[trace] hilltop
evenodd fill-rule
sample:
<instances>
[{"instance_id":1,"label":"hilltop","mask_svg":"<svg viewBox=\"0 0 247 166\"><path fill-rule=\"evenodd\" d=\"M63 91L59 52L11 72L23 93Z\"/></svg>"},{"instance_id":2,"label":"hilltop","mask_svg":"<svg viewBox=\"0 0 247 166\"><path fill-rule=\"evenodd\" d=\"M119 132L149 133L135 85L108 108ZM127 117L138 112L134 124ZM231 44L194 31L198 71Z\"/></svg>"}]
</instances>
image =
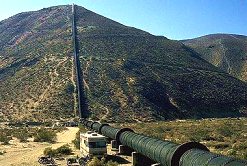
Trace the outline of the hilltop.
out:
<instances>
[{"instance_id":1,"label":"hilltop","mask_svg":"<svg viewBox=\"0 0 247 166\"><path fill-rule=\"evenodd\" d=\"M247 84L233 77L204 60L200 54L178 41L170 40L165 37L152 35L136 28L126 26L99 15L82 7L77 6L76 15L80 54L85 88L88 99L90 115L92 119L112 122L129 121L145 121L186 118L241 116L246 112L247 100ZM1 120L46 120L75 117L76 108L76 97L75 76L72 53L71 24L71 6L56 6L32 12L21 13L0 22L0 35L1 39L0 46L0 96Z\"/></svg>"},{"instance_id":2,"label":"hilltop","mask_svg":"<svg viewBox=\"0 0 247 166\"><path fill-rule=\"evenodd\" d=\"M214 34L210 35L204 36L198 38L187 40L182 41L184 44L190 47L199 54L200 54L202 58L206 60L212 64L218 67L224 71L246 82L247 80L247 36L231 34Z\"/></svg>"}]
</instances>

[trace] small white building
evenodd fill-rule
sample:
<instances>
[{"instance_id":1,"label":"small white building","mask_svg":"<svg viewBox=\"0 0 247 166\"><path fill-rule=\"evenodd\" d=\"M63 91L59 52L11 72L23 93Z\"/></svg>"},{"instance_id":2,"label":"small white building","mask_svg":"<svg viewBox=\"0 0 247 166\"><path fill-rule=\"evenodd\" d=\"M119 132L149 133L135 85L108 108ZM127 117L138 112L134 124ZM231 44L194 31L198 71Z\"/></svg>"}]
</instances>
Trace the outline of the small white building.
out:
<instances>
[{"instance_id":1,"label":"small white building","mask_svg":"<svg viewBox=\"0 0 247 166\"><path fill-rule=\"evenodd\" d=\"M106 137L97 133L90 131L89 131L85 133L80 133L80 151L82 152L83 156L88 156L93 157L91 156L99 157L103 157L106 153L107 155Z\"/></svg>"}]
</instances>

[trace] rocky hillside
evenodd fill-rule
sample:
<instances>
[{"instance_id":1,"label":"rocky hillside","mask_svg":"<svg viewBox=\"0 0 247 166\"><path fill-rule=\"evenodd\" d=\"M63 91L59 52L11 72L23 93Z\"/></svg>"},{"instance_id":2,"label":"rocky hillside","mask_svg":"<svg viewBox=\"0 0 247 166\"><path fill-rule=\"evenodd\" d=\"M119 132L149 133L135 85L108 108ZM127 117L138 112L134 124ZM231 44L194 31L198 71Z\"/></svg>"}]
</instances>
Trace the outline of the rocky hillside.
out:
<instances>
[{"instance_id":1,"label":"rocky hillside","mask_svg":"<svg viewBox=\"0 0 247 166\"><path fill-rule=\"evenodd\" d=\"M92 119L99 119L107 121L145 121L163 119L210 117L240 116L246 111L247 101L247 84L231 76L207 62L196 52L178 41L173 41L164 37L154 36L146 32L120 24L83 8L76 6L76 15L80 54L85 88L88 99L90 115ZM46 120L73 117L76 109L76 94L74 70L72 53L71 24L71 6L59 6L43 9L38 11L22 13L0 22L0 110L0 115L2 120Z\"/></svg>"},{"instance_id":2,"label":"rocky hillside","mask_svg":"<svg viewBox=\"0 0 247 166\"><path fill-rule=\"evenodd\" d=\"M0 101L1 119L5 120L18 119L36 120L34 119L43 120L53 118L68 117L73 115L74 100L73 99L73 85L71 76L72 70L72 61L71 57L72 53L71 42L71 24L70 20L71 14L71 8L68 6L61 6L57 7L53 7L33 12L29 12L21 13L0 22L0 83Z\"/></svg>"},{"instance_id":3,"label":"rocky hillside","mask_svg":"<svg viewBox=\"0 0 247 166\"><path fill-rule=\"evenodd\" d=\"M232 34L216 34L212 35L209 35L189 40L184 40L183 43L191 48L201 55L202 58L232 75L246 82L247 80L247 36L236 35Z\"/></svg>"}]
</instances>

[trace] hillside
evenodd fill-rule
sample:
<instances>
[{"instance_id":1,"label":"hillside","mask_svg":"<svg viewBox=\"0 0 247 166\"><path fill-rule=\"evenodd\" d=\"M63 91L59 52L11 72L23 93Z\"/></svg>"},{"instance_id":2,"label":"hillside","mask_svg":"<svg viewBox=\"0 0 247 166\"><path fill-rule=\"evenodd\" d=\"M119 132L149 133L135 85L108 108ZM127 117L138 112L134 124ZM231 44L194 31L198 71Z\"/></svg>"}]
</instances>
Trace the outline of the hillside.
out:
<instances>
[{"instance_id":1,"label":"hillside","mask_svg":"<svg viewBox=\"0 0 247 166\"><path fill-rule=\"evenodd\" d=\"M194 50L201 55L201 57L209 62L214 65L234 76L246 82L247 80L247 36L238 35L230 34L215 34L213 35L209 35L193 39L187 40L182 41L184 44L190 47Z\"/></svg>"},{"instance_id":2,"label":"hillside","mask_svg":"<svg viewBox=\"0 0 247 166\"><path fill-rule=\"evenodd\" d=\"M247 101L247 84L220 70L204 60L199 54L177 41L173 41L161 36L154 36L141 30L126 26L92 12L82 7L76 7L77 27L82 68L84 77L83 81L88 99L90 115L92 119L100 119L104 121L144 121L180 118L219 117L234 116L241 116L246 111ZM76 102L72 53L71 24L71 6L58 6L31 12L22 13L0 22L0 37L4 40L0 41L0 96L1 120L46 120L73 117L76 109Z\"/></svg>"},{"instance_id":3,"label":"hillside","mask_svg":"<svg viewBox=\"0 0 247 166\"><path fill-rule=\"evenodd\" d=\"M71 57L72 53L71 45L70 22L71 8L68 6L60 6L58 7L53 7L33 12L29 12L21 13L0 22L0 57L1 55L0 62L0 99L1 119L6 120L16 119L29 120L42 120L63 117L69 117L74 113L72 113L74 105L73 95L70 89L72 82L71 83L72 61Z\"/></svg>"}]
</instances>

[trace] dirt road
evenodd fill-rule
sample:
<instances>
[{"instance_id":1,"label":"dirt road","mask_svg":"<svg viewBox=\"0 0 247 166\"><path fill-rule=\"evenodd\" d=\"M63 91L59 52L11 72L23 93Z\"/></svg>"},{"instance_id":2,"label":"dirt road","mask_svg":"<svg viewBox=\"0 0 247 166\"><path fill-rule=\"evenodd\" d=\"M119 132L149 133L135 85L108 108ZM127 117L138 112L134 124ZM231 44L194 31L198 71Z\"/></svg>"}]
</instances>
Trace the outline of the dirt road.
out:
<instances>
[{"instance_id":1,"label":"dirt road","mask_svg":"<svg viewBox=\"0 0 247 166\"><path fill-rule=\"evenodd\" d=\"M40 166L40 165L37 160L38 160L38 157L42 155L45 148L49 147L56 148L68 143L69 145L73 146L71 142L75 137L77 132L79 129L76 127L68 127L68 130L65 130L60 133L57 134L57 141L55 144L45 143L30 142L24 143L20 143L16 140L11 141L11 145L0 145L0 150L4 150L7 152L3 155L0 155L0 166Z\"/></svg>"}]
</instances>

